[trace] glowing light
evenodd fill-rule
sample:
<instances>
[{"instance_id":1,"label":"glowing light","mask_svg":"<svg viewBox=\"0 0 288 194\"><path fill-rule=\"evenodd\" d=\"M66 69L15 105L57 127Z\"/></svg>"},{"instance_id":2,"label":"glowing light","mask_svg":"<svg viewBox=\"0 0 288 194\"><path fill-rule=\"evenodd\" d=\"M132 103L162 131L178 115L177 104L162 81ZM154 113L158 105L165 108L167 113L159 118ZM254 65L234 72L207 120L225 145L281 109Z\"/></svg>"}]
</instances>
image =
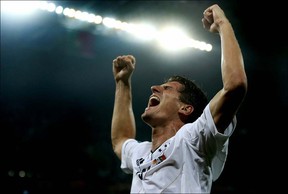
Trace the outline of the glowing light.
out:
<instances>
[{"instance_id":1,"label":"glowing light","mask_svg":"<svg viewBox=\"0 0 288 194\"><path fill-rule=\"evenodd\" d=\"M143 24L137 24L125 22L112 18L108 17L102 18L102 16L91 13L85 12L68 7L64 8L60 5L56 6L54 3L43 1L1 1L1 11L18 14L21 13L31 13L37 8L44 11L53 12L59 15L62 14L67 17L89 23L94 24L102 24L108 28L111 28L115 30L121 30L126 32L141 40L150 41L156 41L162 47L167 50L173 51L180 50L186 48L193 48L205 51L212 51L212 45L201 41L195 40L191 38L184 32L180 28L174 27L170 27L159 31L153 26L147 23ZM69 26L77 25L73 23Z\"/></svg>"},{"instance_id":2,"label":"glowing light","mask_svg":"<svg viewBox=\"0 0 288 194\"><path fill-rule=\"evenodd\" d=\"M160 32L157 39L161 46L166 49L171 50L178 50L187 47L187 40L189 39L187 35L181 30L178 28L172 27L170 27L165 29L161 32Z\"/></svg>"},{"instance_id":3,"label":"glowing light","mask_svg":"<svg viewBox=\"0 0 288 194\"><path fill-rule=\"evenodd\" d=\"M156 38L157 36L157 31L152 25L144 24L134 24L136 25L132 25L129 27L133 27L128 31L138 38L144 40L152 40Z\"/></svg>"},{"instance_id":4,"label":"glowing light","mask_svg":"<svg viewBox=\"0 0 288 194\"><path fill-rule=\"evenodd\" d=\"M57 14L62 14L63 11L63 7L61 6L57 6L57 9L56 7L55 11Z\"/></svg>"},{"instance_id":5,"label":"glowing light","mask_svg":"<svg viewBox=\"0 0 288 194\"><path fill-rule=\"evenodd\" d=\"M40 7L41 1L1 1L1 12L9 13L14 14L30 14L34 12L34 11Z\"/></svg>"},{"instance_id":6,"label":"glowing light","mask_svg":"<svg viewBox=\"0 0 288 194\"><path fill-rule=\"evenodd\" d=\"M19 171L18 175L20 175L18 176L22 178L26 176L26 172L24 170L20 170L22 171Z\"/></svg>"},{"instance_id":7,"label":"glowing light","mask_svg":"<svg viewBox=\"0 0 288 194\"><path fill-rule=\"evenodd\" d=\"M94 21L92 21L96 24L100 24L102 21L103 20L101 16L98 15L94 17Z\"/></svg>"}]
</instances>

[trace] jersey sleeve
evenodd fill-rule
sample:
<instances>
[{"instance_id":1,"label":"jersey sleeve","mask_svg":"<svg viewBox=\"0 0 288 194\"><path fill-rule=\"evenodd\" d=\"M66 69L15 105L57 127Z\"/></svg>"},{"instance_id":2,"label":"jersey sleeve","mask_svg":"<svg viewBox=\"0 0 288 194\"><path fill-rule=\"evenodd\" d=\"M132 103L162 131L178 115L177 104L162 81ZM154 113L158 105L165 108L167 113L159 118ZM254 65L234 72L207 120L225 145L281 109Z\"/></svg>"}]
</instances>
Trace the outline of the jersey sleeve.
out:
<instances>
[{"instance_id":1,"label":"jersey sleeve","mask_svg":"<svg viewBox=\"0 0 288 194\"><path fill-rule=\"evenodd\" d=\"M178 140L183 138L188 140L187 141L199 155L199 157L205 156L205 160L210 164L211 170L213 177L214 182L221 174L225 164L228 152L229 137L231 136L233 132L236 127L236 115L233 119L229 125L225 130L224 133L220 133L217 129L215 124L208 104L205 108L202 114L194 123L186 124L183 128L178 135Z\"/></svg>"},{"instance_id":2,"label":"jersey sleeve","mask_svg":"<svg viewBox=\"0 0 288 194\"><path fill-rule=\"evenodd\" d=\"M133 173L132 156L133 152L135 148L139 143L134 139L129 139L125 141L122 146L121 164L121 168L124 172L128 174L132 174Z\"/></svg>"},{"instance_id":3,"label":"jersey sleeve","mask_svg":"<svg viewBox=\"0 0 288 194\"><path fill-rule=\"evenodd\" d=\"M211 114L210 110L209 105L205 108L204 113L207 120L207 127L212 133L215 141L212 142L214 142L213 146L216 146L216 152L213 158L212 157L211 168L213 176L213 181L217 180L222 172L223 169L227 158L228 150L229 138L232 134L236 126L237 120L235 115L234 117L229 125L225 130L223 134L219 132L218 132Z\"/></svg>"}]
</instances>

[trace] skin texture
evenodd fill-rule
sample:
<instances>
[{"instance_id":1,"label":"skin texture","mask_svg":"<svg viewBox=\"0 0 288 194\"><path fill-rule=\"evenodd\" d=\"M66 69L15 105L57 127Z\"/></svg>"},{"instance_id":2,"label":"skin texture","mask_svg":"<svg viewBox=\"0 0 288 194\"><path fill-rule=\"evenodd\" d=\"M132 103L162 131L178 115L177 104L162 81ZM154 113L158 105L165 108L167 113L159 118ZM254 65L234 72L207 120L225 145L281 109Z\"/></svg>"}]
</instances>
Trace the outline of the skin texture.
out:
<instances>
[{"instance_id":1,"label":"skin texture","mask_svg":"<svg viewBox=\"0 0 288 194\"><path fill-rule=\"evenodd\" d=\"M217 92L210 102L210 108L212 116L218 131L222 134L236 114L244 99L247 92L247 79L244 67L243 57L232 27L221 8L216 4L209 7L204 11L202 21L203 27L209 32L219 34L221 42L221 71L223 86L221 90ZM192 105L186 104L179 100L180 90L182 86L179 82L169 82L161 85L156 85L151 87L152 94L148 102L147 107L143 113L142 118L145 123L150 126L152 130L151 137L152 144L151 151L153 151L169 138L173 137L180 128L185 124L184 120L187 115L192 114L194 109ZM115 83L115 98L111 129L111 137L113 149L116 155L121 159L121 151L123 143L128 139L136 137L136 128L132 104L131 81L131 77L136 66L136 59L131 55L117 56L113 61L113 72ZM158 105L151 103L153 98L160 100Z\"/></svg>"}]
</instances>

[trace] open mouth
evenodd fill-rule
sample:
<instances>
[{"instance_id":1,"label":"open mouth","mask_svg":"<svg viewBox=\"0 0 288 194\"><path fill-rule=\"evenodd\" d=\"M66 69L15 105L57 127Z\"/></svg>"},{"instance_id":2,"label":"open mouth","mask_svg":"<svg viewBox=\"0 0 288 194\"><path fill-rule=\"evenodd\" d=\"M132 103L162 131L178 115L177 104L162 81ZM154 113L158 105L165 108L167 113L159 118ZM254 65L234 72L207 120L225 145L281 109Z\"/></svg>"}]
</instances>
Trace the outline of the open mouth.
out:
<instances>
[{"instance_id":1,"label":"open mouth","mask_svg":"<svg viewBox=\"0 0 288 194\"><path fill-rule=\"evenodd\" d=\"M152 107L157 106L160 102L160 101L159 97L155 96L151 96L149 100L148 107Z\"/></svg>"}]
</instances>

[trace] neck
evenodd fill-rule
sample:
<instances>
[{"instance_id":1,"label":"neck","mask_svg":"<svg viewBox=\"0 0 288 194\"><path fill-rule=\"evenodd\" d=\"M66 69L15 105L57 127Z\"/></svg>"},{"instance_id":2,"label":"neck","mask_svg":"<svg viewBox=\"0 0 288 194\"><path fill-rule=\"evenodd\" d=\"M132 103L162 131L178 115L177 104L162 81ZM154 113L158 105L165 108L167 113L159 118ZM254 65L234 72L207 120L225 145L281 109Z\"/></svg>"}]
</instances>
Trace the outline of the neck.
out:
<instances>
[{"instance_id":1,"label":"neck","mask_svg":"<svg viewBox=\"0 0 288 194\"><path fill-rule=\"evenodd\" d=\"M175 124L173 124L169 126L153 127L152 130L152 146L151 150L152 152L154 151L160 146L167 140L174 136L177 132L183 125L183 123L177 125Z\"/></svg>"}]
</instances>

